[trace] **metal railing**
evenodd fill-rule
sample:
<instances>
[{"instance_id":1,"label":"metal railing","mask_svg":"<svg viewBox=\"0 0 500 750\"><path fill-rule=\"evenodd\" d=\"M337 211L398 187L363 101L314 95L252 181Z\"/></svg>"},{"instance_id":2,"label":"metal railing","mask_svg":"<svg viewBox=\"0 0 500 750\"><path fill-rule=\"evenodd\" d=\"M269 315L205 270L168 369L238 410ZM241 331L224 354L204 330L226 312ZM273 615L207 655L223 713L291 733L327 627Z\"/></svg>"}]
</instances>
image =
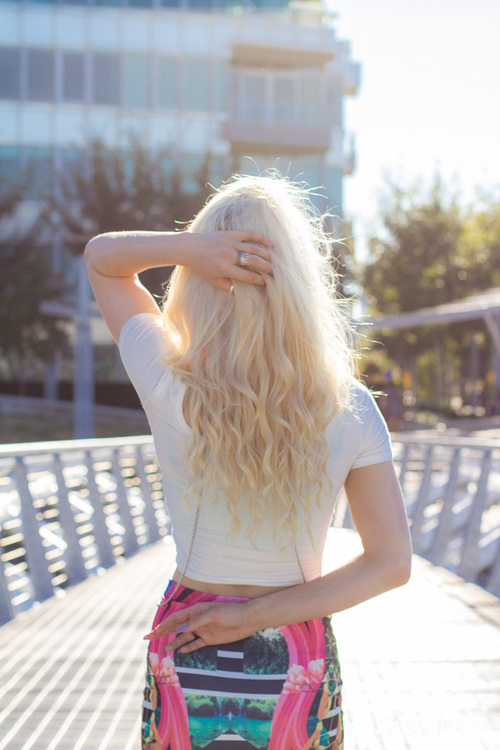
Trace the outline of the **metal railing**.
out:
<instances>
[{"instance_id":1,"label":"metal railing","mask_svg":"<svg viewBox=\"0 0 500 750\"><path fill-rule=\"evenodd\" d=\"M6 622L38 601L42 601L104 569L171 533L170 521L165 508L161 481L151 436L13 445L0 448L0 623ZM462 438L444 438L417 433L394 436L395 456L406 500L415 552L456 572L464 578L478 583L496 595L500 594L500 441ZM344 498L337 503L333 526L353 526Z\"/></svg>"},{"instance_id":2,"label":"metal railing","mask_svg":"<svg viewBox=\"0 0 500 750\"><path fill-rule=\"evenodd\" d=\"M460 437L449 438L421 433L394 435L395 458L399 466L399 479L403 488L415 552L437 565L443 566L469 581L477 583L495 595L500 597L500 440Z\"/></svg>"},{"instance_id":3,"label":"metal railing","mask_svg":"<svg viewBox=\"0 0 500 750\"><path fill-rule=\"evenodd\" d=\"M43 601L69 585L81 582L90 575L112 566L121 558L132 555L140 549L170 533L170 522L165 510L161 481L151 436L95 440L65 441L0 447L0 622L5 622L37 601Z\"/></svg>"}]
</instances>

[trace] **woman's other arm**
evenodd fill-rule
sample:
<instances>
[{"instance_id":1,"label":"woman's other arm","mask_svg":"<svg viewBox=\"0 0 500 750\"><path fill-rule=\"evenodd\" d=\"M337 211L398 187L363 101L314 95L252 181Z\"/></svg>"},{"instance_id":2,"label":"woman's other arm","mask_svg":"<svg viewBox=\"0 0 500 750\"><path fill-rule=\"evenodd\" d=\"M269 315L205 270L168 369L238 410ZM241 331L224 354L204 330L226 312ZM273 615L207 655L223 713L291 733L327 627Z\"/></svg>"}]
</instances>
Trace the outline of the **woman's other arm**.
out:
<instances>
[{"instance_id":1,"label":"woman's other arm","mask_svg":"<svg viewBox=\"0 0 500 750\"><path fill-rule=\"evenodd\" d=\"M170 644L169 649L184 646L183 651L188 652L207 644L229 642L242 638L262 629L295 623L323 616L346 609L393 588L403 585L409 579L411 564L411 545L406 515L401 492L391 460L370 466L351 470L345 485L353 519L363 544L363 553L339 568L310 582L257 598L241 604L224 604L196 605L167 618L149 637L156 637L173 631L187 622L187 629ZM198 637L191 643L191 631L195 631Z\"/></svg>"},{"instance_id":2,"label":"woman's other arm","mask_svg":"<svg viewBox=\"0 0 500 750\"><path fill-rule=\"evenodd\" d=\"M261 274L269 273L271 269L269 253L266 248L271 244L262 235L251 232L216 232L202 233L187 232L118 232L99 235L90 240L85 249L85 259L91 284L102 314L114 339L118 341L121 329L126 321L135 314L145 312L159 314L157 302L139 280L137 274L150 268L178 265L184 265L203 276L216 287L229 291L232 279L260 285L266 284ZM249 267L243 268L235 264L238 252L250 253Z\"/></svg>"}]
</instances>

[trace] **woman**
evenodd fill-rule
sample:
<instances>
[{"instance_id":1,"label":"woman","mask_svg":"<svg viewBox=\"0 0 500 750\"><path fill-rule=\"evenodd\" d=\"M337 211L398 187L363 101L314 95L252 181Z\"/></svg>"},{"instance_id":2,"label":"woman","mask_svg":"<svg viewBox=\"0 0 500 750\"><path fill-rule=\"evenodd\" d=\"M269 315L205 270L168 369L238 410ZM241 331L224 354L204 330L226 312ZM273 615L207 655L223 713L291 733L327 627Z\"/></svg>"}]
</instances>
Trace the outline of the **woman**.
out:
<instances>
[{"instance_id":1,"label":"woman","mask_svg":"<svg viewBox=\"0 0 500 750\"><path fill-rule=\"evenodd\" d=\"M95 296L150 420L177 547L177 568L158 609L150 634L141 747L169 750L196 748L270 748L277 750L343 747L340 670L329 616L408 581L411 554L406 515L393 466L387 428L368 391L354 380L347 325L333 295L326 239L301 189L278 177L235 177L211 198L185 233L116 233L98 236L88 243L85 254ZM337 493L343 484L365 551L340 569L321 576L321 556ZM163 311L139 282L136 275L149 267L176 265Z\"/></svg>"}]
</instances>

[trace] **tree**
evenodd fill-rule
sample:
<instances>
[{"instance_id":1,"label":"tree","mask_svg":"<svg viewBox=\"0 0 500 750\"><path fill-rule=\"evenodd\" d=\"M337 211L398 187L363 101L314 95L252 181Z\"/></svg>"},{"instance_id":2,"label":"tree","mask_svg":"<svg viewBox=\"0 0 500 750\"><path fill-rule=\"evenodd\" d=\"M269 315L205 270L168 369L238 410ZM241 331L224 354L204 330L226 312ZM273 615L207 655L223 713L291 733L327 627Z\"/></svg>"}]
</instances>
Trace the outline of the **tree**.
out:
<instances>
[{"instance_id":1,"label":"tree","mask_svg":"<svg viewBox=\"0 0 500 750\"><path fill-rule=\"evenodd\" d=\"M391 314L437 305L464 296L464 282L460 274L464 260L460 252L460 238L462 234L464 221L461 210L453 199L447 203L442 183L437 179L428 198L420 194L416 188L405 191L396 186L392 186L392 196L383 209L382 219L384 230L381 237L373 237L369 243L371 262L363 268L362 283L373 307L379 312Z\"/></svg>"},{"instance_id":2,"label":"tree","mask_svg":"<svg viewBox=\"0 0 500 750\"><path fill-rule=\"evenodd\" d=\"M479 211L476 207L462 208L454 197L450 196L440 179L436 178L428 194L416 186L407 190L395 185L389 185L389 194L382 211L383 231L370 241L371 261L361 271L361 282L374 313L394 314L437 305L462 298L500 283L500 204L485 200ZM378 337L387 348L389 355L403 367L408 367L410 360L418 358L432 374L426 389L427 395L436 397L441 391L449 401L450 384L468 376L469 347L477 345L477 331L484 329L480 321L471 323L394 331L387 335ZM483 361L488 361L490 343L488 335L482 338Z\"/></svg>"},{"instance_id":3,"label":"tree","mask_svg":"<svg viewBox=\"0 0 500 750\"><path fill-rule=\"evenodd\" d=\"M55 350L67 339L58 320L40 312L41 303L56 296L57 292L53 284L45 251L36 243L41 231L40 219L36 219L31 227L21 229L26 223L18 220L24 192L19 188L10 191L3 185L0 189L0 265L2 269L0 276L0 353L7 375L19 381L21 392L31 366L49 361Z\"/></svg>"},{"instance_id":4,"label":"tree","mask_svg":"<svg viewBox=\"0 0 500 750\"><path fill-rule=\"evenodd\" d=\"M51 205L52 224L63 236L66 249L75 254L83 252L86 241L96 234L109 231L129 230L174 231L191 220L204 203L210 192L208 184L211 155L206 155L197 170L189 171L184 168L181 156L170 150L149 151L133 138L126 150L111 150L99 140L92 141L85 150L83 164L73 164L60 178L61 192ZM154 293L162 294L162 285L166 280L164 270L153 269L142 274L142 280Z\"/></svg>"}]
</instances>

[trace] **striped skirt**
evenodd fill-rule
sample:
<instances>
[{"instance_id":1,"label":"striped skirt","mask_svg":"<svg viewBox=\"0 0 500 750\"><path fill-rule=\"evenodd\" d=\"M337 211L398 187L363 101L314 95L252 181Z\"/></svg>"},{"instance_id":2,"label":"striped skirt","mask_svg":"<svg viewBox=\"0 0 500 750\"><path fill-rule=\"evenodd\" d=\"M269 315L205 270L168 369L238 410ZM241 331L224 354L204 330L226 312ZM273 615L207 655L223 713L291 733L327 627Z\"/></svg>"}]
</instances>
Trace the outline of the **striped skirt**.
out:
<instances>
[{"instance_id":1,"label":"striped skirt","mask_svg":"<svg viewBox=\"0 0 500 750\"><path fill-rule=\"evenodd\" d=\"M174 638L173 634L151 641L149 646L143 708L142 749L149 750L305 750L311 748L326 750L343 750L343 730L341 704L341 677L336 644L328 617L283 627L266 629L238 642L202 648L189 654L163 651L164 645ZM154 627L170 614L201 601L238 602L242 599L206 594L179 585L174 598L164 607L160 607L154 621ZM166 601L175 583L170 582L164 597Z\"/></svg>"}]
</instances>

